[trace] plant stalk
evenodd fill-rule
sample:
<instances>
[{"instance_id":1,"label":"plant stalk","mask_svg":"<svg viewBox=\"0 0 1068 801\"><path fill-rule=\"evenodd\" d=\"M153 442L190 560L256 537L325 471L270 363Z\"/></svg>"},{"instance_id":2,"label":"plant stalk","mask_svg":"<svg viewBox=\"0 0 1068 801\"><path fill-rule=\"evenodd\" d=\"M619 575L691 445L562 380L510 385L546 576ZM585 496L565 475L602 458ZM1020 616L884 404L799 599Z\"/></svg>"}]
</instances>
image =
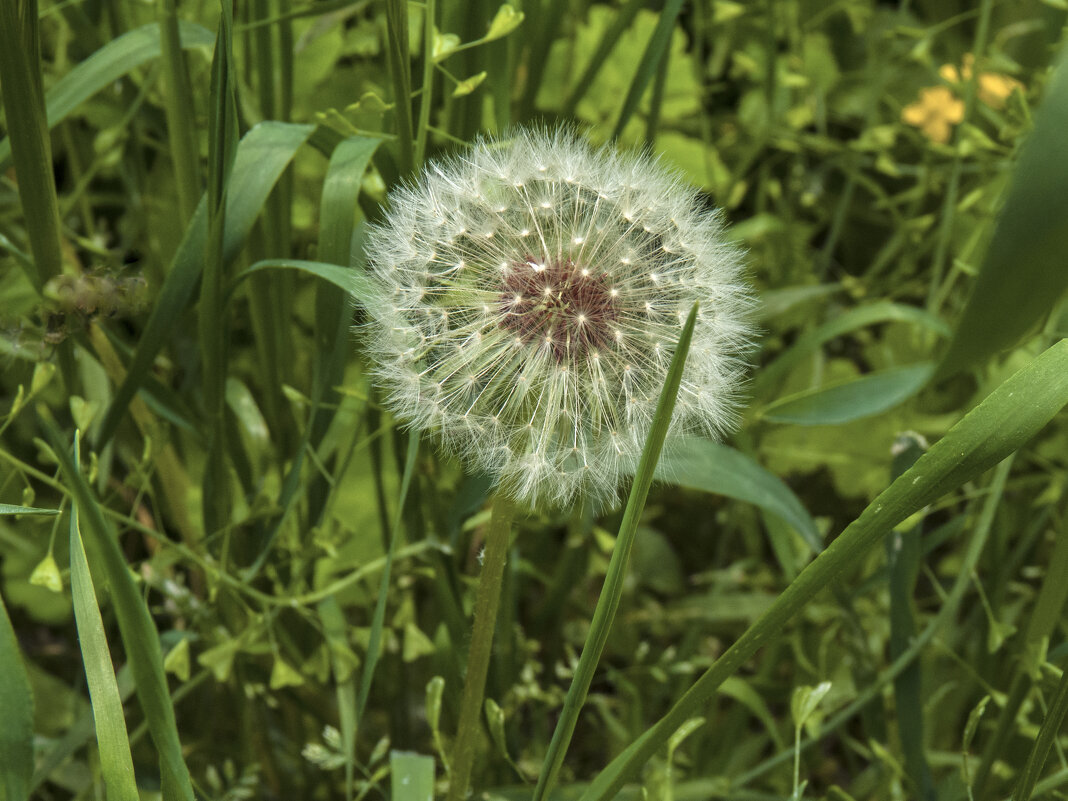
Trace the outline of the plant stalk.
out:
<instances>
[{"instance_id":1,"label":"plant stalk","mask_svg":"<svg viewBox=\"0 0 1068 801\"><path fill-rule=\"evenodd\" d=\"M475 603L472 639L468 656L468 664L461 703L457 735L453 748L452 765L447 801L459 801L465 797L474 760L486 679L500 599L512 521L516 512L513 502L502 494L497 494L493 501L492 514L482 558L482 569Z\"/></svg>"}]
</instances>

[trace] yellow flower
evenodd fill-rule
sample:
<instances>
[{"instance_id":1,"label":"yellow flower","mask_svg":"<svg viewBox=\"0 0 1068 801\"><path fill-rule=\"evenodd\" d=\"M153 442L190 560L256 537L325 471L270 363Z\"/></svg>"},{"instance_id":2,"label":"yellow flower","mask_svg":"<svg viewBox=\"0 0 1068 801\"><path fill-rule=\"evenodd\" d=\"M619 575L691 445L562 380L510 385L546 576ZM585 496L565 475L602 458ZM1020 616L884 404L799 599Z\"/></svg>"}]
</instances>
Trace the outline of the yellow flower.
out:
<instances>
[{"instance_id":1,"label":"yellow flower","mask_svg":"<svg viewBox=\"0 0 1068 801\"><path fill-rule=\"evenodd\" d=\"M980 72L978 78L978 96L981 101L995 109L1003 108L1007 99L1016 88L1023 91L1024 87L1020 82L1004 74L992 72ZM968 53L963 56L960 71L952 64L944 64L939 71L940 76L948 82L958 84L971 79L973 71L974 58L972 54Z\"/></svg>"},{"instance_id":2,"label":"yellow flower","mask_svg":"<svg viewBox=\"0 0 1068 801\"><path fill-rule=\"evenodd\" d=\"M964 103L947 88L939 86L922 89L918 101L905 107L902 112L902 120L908 124L921 129L926 136L936 143L945 143L949 140L953 125L960 123L964 115Z\"/></svg>"}]
</instances>

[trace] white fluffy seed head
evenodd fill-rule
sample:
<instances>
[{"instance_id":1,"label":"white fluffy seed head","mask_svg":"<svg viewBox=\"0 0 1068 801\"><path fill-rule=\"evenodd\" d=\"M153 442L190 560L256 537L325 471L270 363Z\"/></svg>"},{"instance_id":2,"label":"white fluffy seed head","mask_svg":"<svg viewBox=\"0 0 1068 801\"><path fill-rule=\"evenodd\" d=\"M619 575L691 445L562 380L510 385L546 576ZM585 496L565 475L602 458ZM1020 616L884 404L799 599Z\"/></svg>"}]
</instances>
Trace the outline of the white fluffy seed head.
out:
<instances>
[{"instance_id":1,"label":"white fluffy seed head","mask_svg":"<svg viewBox=\"0 0 1068 801\"><path fill-rule=\"evenodd\" d=\"M359 299L371 314L369 350L390 409L414 428L435 434L446 448L491 476L515 498L534 506L563 506L582 498L598 507L615 500L623 477L636 467L681 329L695 300L701 304L672 421L672 437L687 432L719 437L731 426L750 336L748 288L741 276L741 254L724 240L718 212L705 208L696 192L647 156L592 148L572 132L532 130L502 140L482 139L460 156L430 164L415 184L393 190L386 220L369 231L366 250L375 285L374 297Z\"/></svg>"}]
</instances>

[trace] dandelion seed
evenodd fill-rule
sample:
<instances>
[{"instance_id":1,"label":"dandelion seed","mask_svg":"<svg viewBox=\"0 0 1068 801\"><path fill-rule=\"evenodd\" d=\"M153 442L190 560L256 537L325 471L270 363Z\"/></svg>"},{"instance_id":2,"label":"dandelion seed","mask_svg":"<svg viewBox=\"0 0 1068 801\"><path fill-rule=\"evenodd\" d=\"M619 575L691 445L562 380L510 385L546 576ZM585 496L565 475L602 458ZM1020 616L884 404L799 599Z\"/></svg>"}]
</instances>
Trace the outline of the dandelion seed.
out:
<instances>
[{"instance_id":1,"label":"dandelion seed","mask_svg":"<svg viewBox=\"0 0 1068 801\"><path fill-rule=\"evenodd\" d=\"M366 251L379 297L364 298L372 317L369 348L392 411L411 426L434 434L446 448L491 475L504 492L534 506L566 505L581 497L598 506L614 501L622 479L636 467L682 324L695 301L702 302L673 418L673 435L692 432L717 437L731 426L750 333L747 317L751 302L738 251L724 241L719 214L706 208L698 194L648 157L592 148L570 132L530 131L502 141L483 139L462 156L432 165L416 184L393 191L388 219L370 229ZM434 252L430 264L412 254ZM443 210L450 210L444 228L439 224Z\"/></svg>"}]
</instances>

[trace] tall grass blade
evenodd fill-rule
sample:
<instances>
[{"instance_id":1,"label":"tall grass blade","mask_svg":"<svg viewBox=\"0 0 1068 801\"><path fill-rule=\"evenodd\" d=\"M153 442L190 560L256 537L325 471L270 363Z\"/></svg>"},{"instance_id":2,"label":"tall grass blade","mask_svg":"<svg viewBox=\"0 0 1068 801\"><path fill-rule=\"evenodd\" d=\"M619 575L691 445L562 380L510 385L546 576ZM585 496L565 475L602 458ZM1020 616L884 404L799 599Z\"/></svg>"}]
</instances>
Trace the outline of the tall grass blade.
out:
<instances>
[{"instance_id":1,"label":"tall grass blade","mask_svg":"<svg viewBox=\"0 0 1068 801\"><path fill-rule=\"evenodd\" d=\"M579 103L590 88L607 58L615 47L619 39L631 24L639 11L646 5L646 0L629 0L617 10L610 25L605 31L594 52L563 106L563 116L572 118Z\"/></svg>"},{"instance_id":2,"label":"tall grass blade","mask_svg":"<svg viewBox=\"0 0 1068 801\"><path fill-rule=\"evenodd\" d=\"M66 443L46 411L42 409L38 416L40 425L59 463L60 473L80 512L90 569L99 572L110 589L113 606L128 662L136 683L137 694L161 761L161 772L165 788L170 788L168 800L195 801L189 775L184 761L173 708L164 672L159 637L145 601L136 585L113 532L83 475L72 459Z\"/></svg>"},{"instance_id":3,"label":"tall grass blade","mask_svg":"<svg viewBox=\"0 0 1068 801\"><path fill-rule=\"evenodd\" d=\"M1057 689L1023 770L1014 789L1011 801L1028 801L1032 798L1035 788L1068 710L1068 670L1064 670L1061 675Z\"/></svg>"},{"instance_id":4,"label":"tall grass blade","mask_svg":"<svg viewBox=\"0 0 1068 801\"><path fill-rule=\"evenodd\" d=\"M1064 222L1068 215L1068 151L1063 145L1064 131L1068 129L1068 46L1061 55L1048 87L1046 97L1036 114L1034 131L1023 145L1000 216L975 285L937 372L938 379L981 365L998 352L1015 344L1050 312L1068 288L1068 273L1063 262L1068 248L1068 227Z\"/></svg>"},{"instance_id":5,"label":"tall grass blade","mask_svg":"<svg viewBox=\"0 0 1068 801\"><path fill-rule=\"evenodd\" d=\"M160 0L160 45L164 73L166 77L164 103L182 225L187 224L194 214L201 190L195 108L192 89L184 54L175 0Z\"/></svg>"},{"instance_id":6,"label":"tall grass blade","mask_svg":"<svg viewBox=\"0 0 1068 801\"><path fill-rule=\"evenodd\" d=\"M641 517L672 416L698 312L695 303L683 328L664 383L631 490L587 638L544 760L533 797L534 801L545 801L555 783L609 634L622 596L627 567Z\"/></svg>"},{"instance_id":7,"label":"tall grass blade","mask_svg":"<svg viewBox=\"0 0 1068 801\"><path fill-rule=\"evenodd\" d=\"M71 589L80 649L92 706L102 777L107 788L107 801L138 801L139 797L122 703L94 587L79 528L77 501L72 503L70 519ZM79 467L79 449L75 432L74 467Z\"/></svg>"},{"instance_id":8,"label":"tall grass blade","mask_svg":"<svg viewBox=\"0 0 1068 801\"><path fill-rule=\"evenodd\" d=\"M55 83L45 96L45 103L48 128L53 128L63 121L86 100L132 71L161 56L161 33L159 24L152 23L126 33L109 42L93 54L73 67ZM177 24L182 49L211 48L216 37L212 32L198 24L182 21ZM11 156L11 143L9 138L0 139L0 169L5 169Z\"/></svg>"},{"instance_id":9,"label":"tall grass blade","mask_svg":"<svg viewBox=\"0 0 1068 801\"><path fill-rule=\"evenodd\" d=\"M198 310L198 330L202 362L202 379L204 403L208 418L208 455L203 477L202 514L205 534L210 534L222 528L229 520L230 493L224 433L225 389L227 369L228 318L223 309L225 272L224 238L228 187L238 140L237 129L236 91L232 59L233 10L231 2L223 0L218 33L212 66L209 123L208 184L207 188L208 234L204 247L204 266Z\"/></svg>"},{"instance_id":10,"label":"tall grass blade","mask_svg":"<svg viewBox=\"0 0 1068 801\"><path fill-rule=\"evenodd\" d=\"M53 169L51 147L42 83L38 7L36 0L5 0L0 6L0 83L22 210L33 257L34 268L27 276L39 292L48 280L62 272L62 259L59 215Z\"/></svg>"},{"instance_id":11,"label":"tall grass blade","mask_svg":"<svg viewBox=\"0 0 1068 801\"><path fill-rule=\"evenodd\" d=\"M385 0L387 28L387 37L386 48L394 96L399 164L401 175L406 177L415 167L415 140L413 134L411 111L411 78L409 46L407 3L397 0Z\"/></svg>"},{"instance_id":12,"label":"tall grass blade","mask_svg":"<svg viewBox=\"0 0 1068 801\"><path fill-rule=\"evenodd\" d=\"M661 12L656 26L642 55L637 71L624 99L620 114L612 134L612 139L619 139L630 119L637 110L642 97L656 73L660 63L667 55L675 22L685 0L667 0Z\"/></svg>"},{"instance_id":13,"label":"tall grass blade","mask_svg":"<svg viewBox=\"0 0 1068 801\"><path fill-rule=\"evenodd\" d=\"M15 634L1 595L0 597L0 722L0 782L0 797L10 801L27 801L33 768L34 707L31 687Z\"/></svg>"},{"instance_id":14,"label":"tall grass blade","mask_svg":"<svg viewBox=\"0 0 1068 801\"><path fill-rule=\"evenodd\" d=\"M908 516L989 469L1023 445L1068 403L1068 340L1061 340L1008 380L968 414L886 490L788 586L768 610L733 643L666 714L603 770L582 795L580 801L608 801L689 718L699 713L726 678L734 674L759 648L771 641L800 610L838 575Z\"/></svg>"},{"instance_id":15,"label":"tall grass blade","mask_svg":"<svg viewBox=\"0 0 1068 801\"><path fill-rule=\"evenodd\" d=\"M208 234L208 218L206 204L202 201L171 263L169 271L143 330L125 379L117 390L101 425L97 440L101 446L111 438L131 399L141 387L156 356L166 343L193 296L204 265L204 256ZM313 126L266 122L252 128L239 143L229 181L223 243L223 262L230 263L241 250L269 192L299 148L313 132Z\"/></svg>"},{"instance_id":16,"label":"tall grass blade","mask_svg":"<svg viewBox=\"0 0 1068 801\"><path fill-rule=\"evenodd\" d=\"M405 505L413 476L419 447L419 435L415 432L409 432L406 458L400 491L390 533L389 549L387 553L385 567L382 574L371 627L365 660L361 674L357 703L357 723L362 720L380 653L389 585L391 580L392 566L400 537L401 522Z\"/></svg>"}]
</instances>

